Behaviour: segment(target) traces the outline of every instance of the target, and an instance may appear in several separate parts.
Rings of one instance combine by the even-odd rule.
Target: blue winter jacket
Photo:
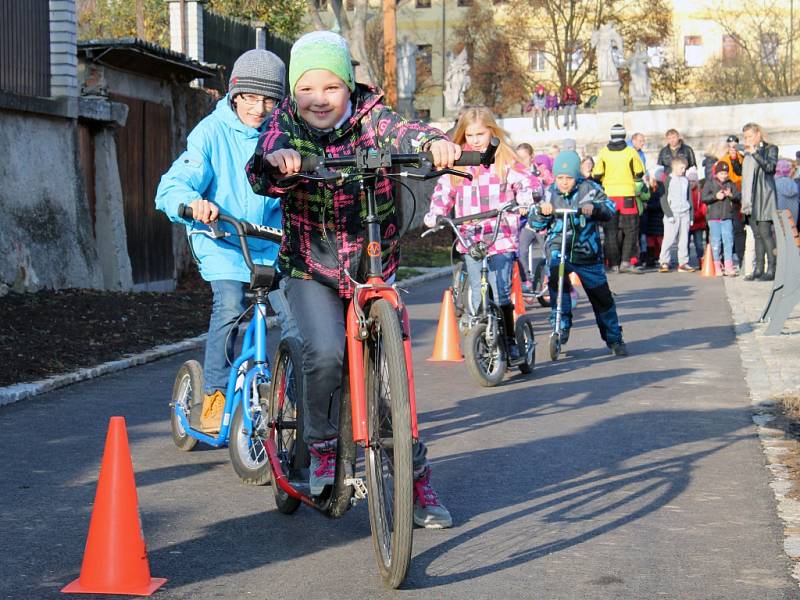
[[[546,189],[542,203],[551,203],[554,208],[572,208],[579,209],[586,203],[593,203],[593,212],[591,217],[584,217],[581,213],[570,215],[566,244],[568,261],[574,264],[592,264],[603,261],[603,255],[597,223],[610,220],[616,212],[615,204],[605,194],[602,188],[593,181],[579,179],[571,192],[563,195],[554,183]],[[546,244],[547,252],[553,262],[559,260],[563,225],[563,216],[554,214],[545,217],[537,212],[532,218],[529,214],[528,227],[536,231],[548,229]]]
[[[247,180],[245,166],[254,153],[261,130],[247,126],[240,121],[225,96],[218,102],[214,111],[197,125],[188,136],[186,149],[162,177],[156,193],[156,207],[165,212],[172,221],[184,223],[188,231],[207,227],[201,223],[184,220],[178,216],[178,206],[199,199],[206,199],[218,205],[222,213],[253,223],[281,228],[281,214],[279,200],[255,194]],[[200,268],[201,275],[206,281],[225,280],[250,281],[250,273],[245,264],[237,239],[213,240],[204,235],[190,235],[189,241]],[[259,264],[274,265],[278,252],[278,244],[248,237],[248,243],[253,260]],[[228,225],[220,223],[220,227],[232,230]]]

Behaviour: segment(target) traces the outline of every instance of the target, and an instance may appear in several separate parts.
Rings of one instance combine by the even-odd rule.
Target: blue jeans
[[[622,341],[622,329],[619,323],[614,300],[607,281],[603,263],[586,264],[576,264],[566,261],[565,266],[565,274],[562,298],[562,313],[561,322],[563,330],[569,330],[572,324],[572,307],[568,274],[574,272],[578,275],[592,307],[601,338],[608,345]],[[551,311],[550,322],[553,327],[556,319],[558,290],[558,277],[559,261],[557,252],[552,255],[550,266],[550,276],[548,284],[551,298]]]
[[[496,305],[502,306],[511,304],[511,280],[515,256],[512,252],[511,253],[497,254],[488,257],[488,280],[491,287]],[[464,258],[469,276],[472,304],[476,311],[480,305],[481,297],[480,289],[482,261],[475,260],[466,254]]]
[[[249,287],[247,283],[231,280],[217,280],[210,282],[213,294],[212,308],[204,360],[204,393],[213,394],[215,390],[226,391],[229,375],[230,363],[236,355],[235,348],[239,327],[232,327],[246,307],[245,292]],[[285,279],[280,281],[280,288],[269,292],[269,302],[279,318],[283,337],[299,337],[296,323],[293,318],[283,292],[285,285]]]
[[[696,257],[697,257],[697,266],[699,267],[705,251],[705,247],[703,237],[703,229],[692,231],[690,231],[688,240],[689,246],[689,253],[690,255],[691,244],[694,244]]]
[[[723,255],[725,264],[733,261],[733,223],[731,219],[723,220],[708,220],[713,255],[714,261],[721,261]]]

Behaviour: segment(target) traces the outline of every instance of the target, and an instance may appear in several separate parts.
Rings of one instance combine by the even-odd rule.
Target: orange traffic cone
[[[167,581],[162,578],[151,578],[144,539],[142,534],[134,476],[124,418],[111,416],[81,570],[80,577],[62,589],[63,593],[90,593],[149,596]]]
[[[440,313],[439,322],[435,339],[433,354],[428,360],[434,362],[462,362],[464,359],[459,347],[459,332],[455,316],[455,310],[451,288],[448,288],[444,294]]]
[[[526,308],[523,296],[521,282],[521,277],[518,262],[515,261],[513,266],[511,291],[515,318],[517,318],[526,314]]]
[[[706,250],[705,250],[701,265],[701,275],[705,277],[716,277],[716,272],[713,257],[713,253],[711,248],[710,243],[706,245]]]

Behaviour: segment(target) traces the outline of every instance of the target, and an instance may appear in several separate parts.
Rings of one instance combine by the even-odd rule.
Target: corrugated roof
[[[205,64],[190,58],[185,55],[136,38],[118,38],[114,39],[84,40],[78,42],[78,53],[81,57],[119,69],[163,79],[174,77],[178,80],[187,82],[199,78],[215,77],[217,70],[216,65]]]

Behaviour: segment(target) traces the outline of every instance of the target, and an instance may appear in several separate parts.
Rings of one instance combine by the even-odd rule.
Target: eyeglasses
[[[274,109],[276,105],[276,101],[274,99],[262,96],[251,94],[240,94],[239,97],[244,105],[248,107],[254,107],[258,105],[262,105],[266,111],[270,111]]]

